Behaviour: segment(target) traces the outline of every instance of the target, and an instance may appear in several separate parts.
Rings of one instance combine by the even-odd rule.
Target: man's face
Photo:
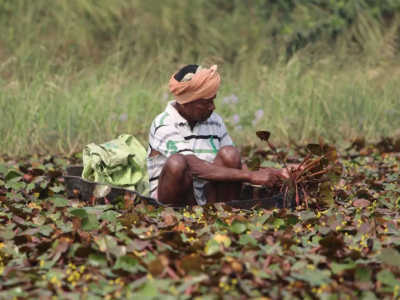
[[[216,94],[215,96],[209,99],[200,99],[193,102],[187,103],[189,104],[182,105],[187,116],[191,118],[193,121],[198,122],[203,122],[207,120],[212,114],[216,107],[214,103],[214,99],[216,98]]]

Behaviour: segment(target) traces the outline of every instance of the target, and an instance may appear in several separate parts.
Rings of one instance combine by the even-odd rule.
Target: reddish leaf
[[[361,207],[362,208],[367,207],[371,204],[368,200],[364,199],[355,199],[357,200],[353,200],[353,206],[357,207]]]

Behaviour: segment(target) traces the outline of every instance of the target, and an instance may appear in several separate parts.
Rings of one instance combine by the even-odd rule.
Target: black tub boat
[[[69,197],[77,197],[84,201],[90,201],[95,194],[94,193],[97,186],[108,186],[108,192],[106,196],[107,200],[111,202],[119,196],[127,196],[132,197],[136,195],[147,202],[147,204],[156,207],[165,207],[155,199],[150,197],[144,196],[137,192],[120,187],[87,180],[82,178],[83,166],[71,166],[66,169],[65,173],[63,176],[65,180],[66,192]],[[240,199],[224,203],[220,203],[234,208],[243,209],[250,209],[258,205],[263,208],[268,209],[275,207],[275,201],[272,197],[271,193],[272,191],[262,187],[253,186],[245,183]],[[181,209],[184,207],[172,207],[175,209]]]

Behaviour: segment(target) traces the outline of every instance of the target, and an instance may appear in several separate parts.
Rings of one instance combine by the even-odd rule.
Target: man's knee
[[[241,168],[241,156],[239,152],[236,147],[230,146],[224,146],[226,147],[222,147],[219,151],[218,154],[226,167],[237,168]]]
[[[187,161],[184,155],[180,154],[172,154],[166,161],[164,165],[163,170],[176,177],[178,177],[183,176],[188,169],[188,166]]]

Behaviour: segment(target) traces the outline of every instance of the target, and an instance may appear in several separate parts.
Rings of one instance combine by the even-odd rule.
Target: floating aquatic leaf
[[[321,148],[319,144],[308,144],[307,147],[310,152],[315,155],[320,156],[323,154],[322,148]]]
[[[213,237],[213,240],[221,244],[222,243],[225,247],[229,247],[231,245],[231,241],[229,237],[226,235],[225,235],[218,234]]]
[[[55,193],[61,193],[59,192],[64,191],[64,186],[57,186],[55,187],[50,187],[50,190],[54,192]]]
[[[368,200],[364,199],[353,199],[353,206],[358,207],[366,207],[370,205],[370,202]]]
[[[209,240],[206,245],[204,249],[204,253],[209,256],[213,255],[219,252],[221,248],[219,242],[214,240]]]
[[[398,251],[393,248],[386,248],[382,250],[381,253],[380,258],[381,256],[382,263],[386,264],[390,266],[394,266],[399,267],[400,265],[400,255]]]
[[[5,176],[5,181],[8,182],[9,182],[13,180],[21,178],[22,174],[19,173],[13,170],[8,170],[7,174]]]
[[[247,225],[235,219],[232,223],[231,226],[232,233],[233,232],[239,234],[243,233],[246,229],[247,231]]]
[[[332,146],[324,145],[323,150],[323,154],[325,159],[326,159],[331,163],[333,164],[336,161],[337,157],[337,153],[336,149]]]
[[[244,245],[250,244],[253,245],[257,245],[257,240],[254,238],[246,234],[241,234],[239,240],[239,244]]]
[[[392,287],[399,286],[400,286],[400,280],[397,279],[394,274],[387,270],[383,270],[377,274],[377,278],[381,283]]]
[[[41,226],[45,223],[46,219],[46,217],[42,215],[37,215],[37,216],[32,218],[33,223],[39,226]]]
[[[101,215],[101,219],[112,222],[113,221],[115,221],[117,217],[116,216],[116,212],[112,211],[106,211],[108,212],[103,212]]]
[[[54,206],[59,207],[64,207],[68,205],[68,200],[60,197],[55,197],[57,198],[53,198],[54,202]]]
[[[71,214],[75,216],[77,216],[81,218],[83,218],[87,216],[87,213],[85,209],[75,209],[71,211]]]
[[[87,216],[83,218],[81,223],[82,225],[82,229],[84,230],[88,230],[88,231],[96,229],[100,228],[99,227],[99,223],[96,215],[92,214],[88,214]]]
[[[333,169],[332,168],[333,172],[334,172],[338,175],[341,175],[343,172],[343,166],[340,162],[336,161],[334,164]]]
[[[252,160],[247,164],[248,169],[251,171],[258,171],[260,167],[261,161],[259,158],[256,158]]]
[[[257,131],[256,134],[260,139],[264,141],[268,141],[270,136],[270,132],[268,131]]]

